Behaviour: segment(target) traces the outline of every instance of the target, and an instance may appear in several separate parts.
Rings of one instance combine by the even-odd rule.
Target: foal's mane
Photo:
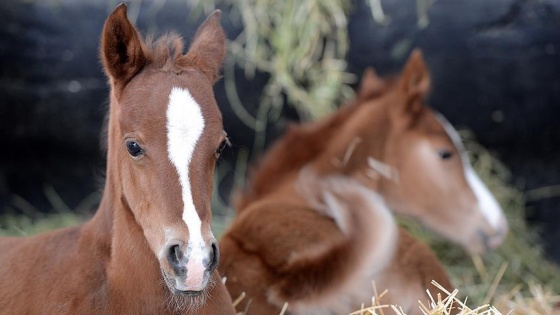
[[[280,138],[268,151],[260,160],[257,165],[250,170],[250,179],[245,191],[240,192],[235,202],[236,209],[239,213],[248,205],[257,199],[270,192],[289,173],[302,167],[326,148],[328,140],[332,137],[333,133],[342,125],[346,118],[350,116],[357,104],[351,103],[337,111],[334,115],[321,122],[311,122],[300,125],[294,123],[289,125],[285,135]]]
[[[250,179],[245,191],[240,191],[234,202],[236,208],[239,213],[251,203],[270,192],[288,175],[293,171],[300,169],[311,160],[324,151],[335,134],[344,123],[362,103],[375,99],[384,94],[391,84],[387,84],[385,89],[358,94],[356,98],[340,108],[328,117],[319,121],[299,124],[294,123],[288,126],[286,133],[271,147],[254,168],[250,170]]]
[[[251,203],[270,192],[288,175],[293,171],[300,169],[326,149],[330,141],[339,129],[361,104],[379,98],[398,83],[399,76],[392,75],[379,80],[382,84],[373,86],[362,83],[355,98],[335,111],[331,116],[316,122],[308,122],[300,124],[294,123],[289,125],[285,135],[281,137],[268,151],[255,167],[250,170],[250,179],[245,190],[239,192],[234,201],[236,209],[240,212]]]

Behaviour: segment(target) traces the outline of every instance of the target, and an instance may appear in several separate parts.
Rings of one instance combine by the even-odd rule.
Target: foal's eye
[[[441,159],[445,160],[449,159],[453,157],[453,152],[452,152],[448,150],[439,150],[438,153]]]
[[[126,146],[128,151],[131,156],[136,157],[140,155],[144,152],[140,146],[136,141],[132,141],[132,140],[126,142]]]
[[[228,138],[226,137],[220,144],[216,150],[215,152],[216,158],[219,158],[223,151],[226,147],[230,147],[231,145],[231,144]]]

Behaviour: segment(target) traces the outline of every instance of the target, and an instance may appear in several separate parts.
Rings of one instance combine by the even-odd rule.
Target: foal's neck
[[[145,313],[150,311],[159,312],[167,305],[168,295],[156,259],[147,242],[142,230],[136,221],[132,212],[121,195],[114,190],[115,179],[108,173],[101,203],[95,215],[85,226],[87,238],[91,240],[91,247],[96,249],[97,254],[95,259],[100,261],[103,267],[99,276],[105,279],[103,291],[107,300],[104,304],[110,313]]]

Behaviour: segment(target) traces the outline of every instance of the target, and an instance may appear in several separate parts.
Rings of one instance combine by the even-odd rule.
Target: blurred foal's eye
[[[226,147],[230,147],[231,145],[231,144],[228,138],[226,137],[220,144],[216,150],[215,152],[216,158],[219,158],[223,151]]]
[[[439,150],[438,153],[439,157],[444,160],[445,160],[449,159],[453,157],[453,152],[452,152],[448,150]]]
[[[143,152],[143,151],[139,144],[135,141],[131,140],[126,142],[126,146],[128,151],[131,156],[136,157],[142,154]]]

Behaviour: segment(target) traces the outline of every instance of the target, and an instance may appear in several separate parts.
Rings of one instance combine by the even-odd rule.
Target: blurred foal
[[[382,302],[401,305],[408,314],[421,314],[417,300],[427,300],[426,289],[438,293],[430,283],[433,279],[452,291],[448,277],[431,250],[395,225],[390,211],[411,215],[441,234],[461,244],[473,253],[482,252],[500,244],[507,230],[507,225],[500,207],[472,170],[456,132],[443,117],[424,105],[423,101],[429,88],[429,75],[420,52],[414,51],[400,76],[391,80],[381,80],[370,70],[365,75],[356,100],[323,120],[294,127],[270,149],[253,173],[247,191],[236,200],[238,215],[220,242],[224,256],[220,269],[228,279],[226,285],[234,298],[244,292],[248,293],[243,303],[251,314],[276,313],[288,301],[290,314],[341,314],[350,312],[369,302],[371,295],[371,282],[375,281],[380,290],[389,289],[389,294]]]

